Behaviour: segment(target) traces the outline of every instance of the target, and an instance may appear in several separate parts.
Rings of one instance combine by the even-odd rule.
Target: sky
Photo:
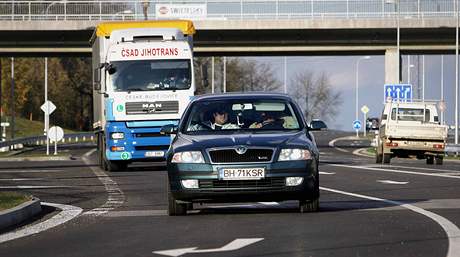
[[[333,89],[341,92],[343,101],[336,119],[328,122],[329,128],[349,131],[353,130],[352,124],[355,119],[356,63],[361,56],[341,56],[299,57],[291,56],[287,58],[287,70],[288,92],[289,90],[289,78],[298,72],[305,70],[313,71],[316,75],[324,72],[328,77],[331,85]],[[359,109],[365,104],[369,107],[368,117],[379,117],[383,108],[384,94],[384,55],[373,56],[369,59],[361,60],[359,66],[359,78],[358,101]],[[425,100],[441,100],[441,55],[425,55]],[[455,109],[455,55],[444,55],[444,93],[446,105],[445,120],[448,125],[454,125]],[[256,57],[257,62],[269,62],[277,73],[276,75],[279,81],[284,82],[284,57]],[[422,56],[410,55],[411,64],[416,63],[416,59],[419,58],[419,66],[415,65],[411,69],[411,81],[414,86],[414,91],[416,86],[414,82],[418,79],[421,88],[422,86]],[[402,61],[403,84],[407,82],[407,55],[402,55]],[[363,122],[363,113],[359,110],[359,118]]]

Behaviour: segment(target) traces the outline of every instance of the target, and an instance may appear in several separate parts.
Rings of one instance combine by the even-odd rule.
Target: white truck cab
[[[385,103],[381,118],[381,122],[377,139],[377,144],[376,163],[390,163],[391,157],[399,157],[403,158],[414,157],[418,159],[426,159],[427,164],[433,164],[435,160],[437,164],[443,164],[443,159],[445,146],[447,139],[447,132],[448,126],[440,124],[439,119],[436,102],[420,101],[422,102],[395,102],[390,100]]]

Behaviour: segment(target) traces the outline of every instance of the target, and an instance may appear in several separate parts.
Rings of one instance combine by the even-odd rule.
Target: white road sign
[[[10,126],[10,123],[8,122],[1,122],[0,125],[2,127],[6,127]]]
[[[47,101],[40,107],[41,109],[45,114],[45,115],[49,115],[56,110],[56,107],[52,102],[48,100],[49,101]]]
[[[363,105],[361,109],[361,111],[365,114],[367,114],[369,112],[369,108],[365,105]]]
[[[62,128],[58,126],[54,126],[50,128],[48,134],[48,138],[49,138],[51,142],[63,140],[62,139],[64,135],[64,132]]]

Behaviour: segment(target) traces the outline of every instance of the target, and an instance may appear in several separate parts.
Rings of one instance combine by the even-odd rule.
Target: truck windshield
[[[411,108],[393,108],[392,111],[391,118],[392,120],[396,120],[396,113],[398,109],[398,117],[397,119],[400,121],[414,121],[429,122],[430,120],[430,110],[428,109],[423,110],[425,109]]]
[[[135,61],[116,61],[111,63],[111,69],[112,73],[109,77],[114,92],[147,91],[189,89],[191,85],[191,67],[190,60],[137,60]]]

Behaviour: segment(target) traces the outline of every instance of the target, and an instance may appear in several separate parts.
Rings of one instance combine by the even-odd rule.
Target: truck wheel
[[[168,190],[168,215],[171,216],[179,216],[186,215],[187,213],[187,204],[177,203],[176,199],[172,196],[172,195]]]
[[[436,157],[435,160],[436,165],[443,165],[443,157],[442,156],[440,157]]]
[[[107,170],[112,172],[117,171],[122,171],[127,169],[127,163],[126,163],[122,161],[112,161],[106,160],[107,168]]]
[[[383,163],[388,164],[390,163],[391,158],[391,154],[383,154]]]
[[[300,200],[299,203],[299,209],[300,213],[313,212],[317,212],[319,209],[319,198],[312,200]]]
[[[381,154],[376,153],[376,163],[382,163],[383,155]]]
[[[434,157],[432,156],[427,156],[426,159],[426,164],[431,165],[434,163]]]

